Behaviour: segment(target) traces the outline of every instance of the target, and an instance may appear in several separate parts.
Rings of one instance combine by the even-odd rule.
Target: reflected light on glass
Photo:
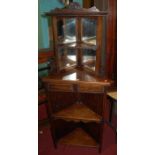
[[[64,80],[78,80],[77,77],[77,73],[72,73],[72,74],[64,76],[63,79]]]

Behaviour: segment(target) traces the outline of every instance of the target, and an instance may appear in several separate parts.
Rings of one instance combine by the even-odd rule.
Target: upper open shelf
[[[53,116],[57,119],[61,119],[75,121],[92,122],[90,121],[96,122],[100,122],[102,118],[101,116],[94,112],[86,106],[84,104],[80,103],[76,103],[72,105],[71,106],[64,109],[58,112],[53,114]]]

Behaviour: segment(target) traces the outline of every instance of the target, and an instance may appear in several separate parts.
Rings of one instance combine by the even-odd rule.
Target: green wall
[[[44,47],[43,43],[42,32],[41,18],[40,13],[40,8],[38,8],[38,48]]]
[[[57,8],[61,8],[64,7],[63,4],[62,4],[57,0],[38,0],[38,47],[39,49],[44,48],[49,48],[49,38],[48,27],[48,23],[46,18],[42,17],[42,13],[43,15],[44,13],[54,9],[57,7]],[[83,0],[74,0],[74,2],[78,2],[82,5]]]

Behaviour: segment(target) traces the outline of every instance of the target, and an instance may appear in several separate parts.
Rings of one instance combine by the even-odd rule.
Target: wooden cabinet
[[[45,85],[48,98],[48,115],[50,120],[51,128],[51,132],[54,144],[56,148],[58,143],[72,145],[87,146],[94,147],[98,147],[100,152],[102,147],[102,142],[103,126],[102,122],[105,118],[106,103],[106,89],[112,84],[111,80],[107,79],[102,75],[101,71],[101,67],[102,59],[101,60],[102,50],[101,46],[102,42],[102,33],[103,29],[102,22],[103,24],[102,18],[107,15],[107,12],[101,12],[94,7],[90,9],[81,9],[83,8],[75,9],[71,8],[59,9],[54,10],[46,14],[52,21],[54,44],[54,48],[56,60],[56,72],[43,79]]]

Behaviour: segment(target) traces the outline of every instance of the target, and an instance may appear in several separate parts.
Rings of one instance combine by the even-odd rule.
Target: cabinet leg
[[[112,119],[113,111],[113,104],[114,104],[112,99],[109,98],[109,119],[110,123],[112,123]]]
[[[51,134],[53,142],[54,148],[57,149],[57,145],[55,137],[54,129],[51,127]]]
[[[101,122],[100,127],[100,133],[99,146],[99,153],[103,152],[102,151],[103,139],[103,132],[104,126]]]

